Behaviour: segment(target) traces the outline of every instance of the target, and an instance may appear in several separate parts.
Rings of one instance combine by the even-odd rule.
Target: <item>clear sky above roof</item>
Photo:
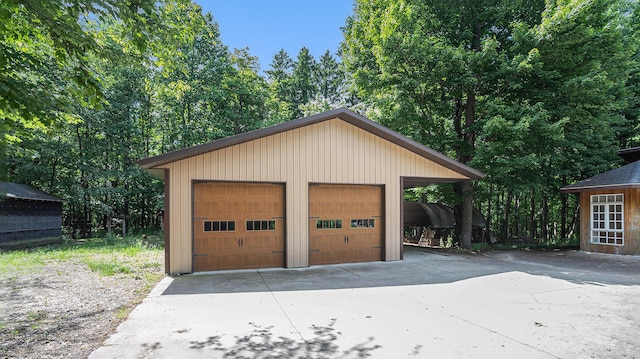
[[[205,12],[211,12],[220,27],[222,41],[231,49],[249,47],[250,54],[259,58],[262,71],[269,69],[273,56],[281,49],[287,51],[294,60],[302,47],[307,47],[316,59],[328,50],[335,55],[343,38],[341,27],[343,27],[347,16],[352,15],[353,5],[353,0],[194,0],[200,4]]]

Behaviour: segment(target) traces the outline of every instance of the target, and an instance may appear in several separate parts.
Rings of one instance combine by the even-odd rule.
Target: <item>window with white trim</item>
[[[613,245],[624,245],[624,198],[623,194],[608,194],[606,195],[591,195],[591,243]]]

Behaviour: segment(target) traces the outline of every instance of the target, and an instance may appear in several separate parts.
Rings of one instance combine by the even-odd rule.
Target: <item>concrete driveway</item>
[[[640,358],[640,257],[601,255],[573,251],[543,252],[508,251],[483,254],[446,254],[414,247],[405,249],[405,261],[320,266],[302,269],[278,269],[223,272],[164,278],[107,341],[89,358],[489,358]]]

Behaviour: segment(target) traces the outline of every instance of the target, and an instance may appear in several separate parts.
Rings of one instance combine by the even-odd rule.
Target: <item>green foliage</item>
[[[99,83],[100,97],[104,106],[91,106],[86,103],[71,101],[64,111],[77,120],[48,122],[30,129],[30,136],[21,138],[22,142],[12,147],[7,156],[0,156],[0,167],[7,170],[7,177],[14,181],[29,184],[65,199],[64,212],[65,233],[75,238],[90,238],[100,231],[118,233],[136,228],[159,226],[157,212],[163,207],[162,182],[134,164],[136,160],[164,152],[207,142],[261,127],[266,123],[267,84],[258,74],[257,61],[246,49],[232,52],[221,42],[218,27],[210,14],[203,14],[201,7],[189,1],[169,0],[158,5],[155,14],[157,29],[153,36],[146,39],[147,47],[140,47],[130,36],[130,27],[121,20],[107,16],[82,25],[83,32],[104,52],[90,51],[82,56],[91,67],[92,75]],[[76,86],[73,82],[60,77],[57,81],[64,86]],[[42,101],[48,101],[48,96],[41,96]],[[51,106],[61,107],[50,101]],[[13,130],[21,130],[11,124]]]
[[[488,179],[475,185],[476,205],[491,215],[492,230],[504,237],[527,236],[549,240],[575,233],[574,199],[558,194],[561,186],[607,170],[619,164],[614,152],[622,146],[634,143],[638,125],[637,75],[638,71],[637,2],[601,0],[591,1],[467,1],[359,0],[345,27],[345,39],[341,50],[346,70],[352,74],[356,93],[363,102],[360,106],[367,115],[400,132],[439,151],[446,153],[487,173]],[[425,193],[426,197],[443,199],[446,187]]]
[[[345,75],[338,60],[327,50],[317,62],[304,46],[300,51],[295,62],[283,49],[274,55],[270,69],[265,71],[269,85],[270,97],[268,103],[268,108],[270,123],[276,123],[311,115],[321,112],[345,106],[348,98]]]
[[[144,1],[131,4],[109,0],[59,2],[9,1],[0,5],[0,178],[32,185],[63,198],[65,233],[74,238],[90,238],[103,232],[109,243],[116,243],[122,230],[159,227],[157,212],[163,207],[162,182],[134,165],[138,159],[206,142],[342,106],[349,106],[407,136],[485,172],[488,179],[474,184],[475,206],[488,216],[492,231],[501,239],[524,237],[553,241],[577,235],[577,198],[557,194],[560,187],[619,165],[615,150],[640,144],[640,4],[631,0],[491,1],[358,0],[344,27],[345,38],[338,57],[327,51],[316,60],[305,47],[293,58],[283,50],[275,54],[263,77],[249,49],[230,49],[222,42],[218,24],[198,5],[188,0]],[[411,199],[469,204],[468,188],[443,184],[406,193]],[[105,271],[121,269],[104,263]]]
[[[0,3],[0,134],[0,155],[13,153],[13,146],[29,136],[32,131],[44,129],[54,123],[79,120],[72,107],[77,103],[87,107],[95,107],[102,102],[102,92],[100,78],[95,71],[93,56],[105,59],[113,58],[110,49],[100,42],[91,27],[97,22],[120,21],[124,26],[131,43],[143,50],[157,18],[157,10],[155,1],[141,1],[131,4],[118,1],[104,0],[66,2],[58,0],[48,1],[20,1],[10,0]],[[0,177],[6,177],[6,173],[0,173]]]

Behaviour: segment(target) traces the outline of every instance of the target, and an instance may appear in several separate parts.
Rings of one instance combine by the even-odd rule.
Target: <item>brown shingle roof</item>
[[[472,179],[484,178],[486,174],[461,163],[385,127],[345,108],[340,108],[334,110],[268,127],[226,138],[144,159],[137,161],[138,165],[146,169],[151,169],[161,165],[246,142],[310,125],[337,118],[378,136],[432,161]]]
[[[561,192],[570,193],[579,192],[587,190],[606,189],[639,188],[640,188],[640,161],[636,161],[619,168],[595,176],[568,186],[561,188]]]

